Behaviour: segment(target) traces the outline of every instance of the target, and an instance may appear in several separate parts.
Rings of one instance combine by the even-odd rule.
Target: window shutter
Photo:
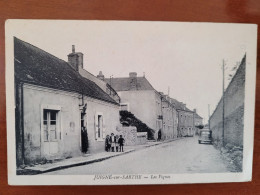
[[[99,115],[95,114],[94,118],[94,122],[95,136],[96,141],[98,138],[98,116]]]
[[[104,116],[102,116],[103,124],[103,129],[102,136],[104,140],[106,137],[106,126]]]

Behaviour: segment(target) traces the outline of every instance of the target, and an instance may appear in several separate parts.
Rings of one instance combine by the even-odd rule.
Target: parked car
[[[204,129],[200,130],[199,135],[198,143],[200,144],[203,143],[208,143],[212,144],[212,131],[211,131],[208,129],[206,129],[202,130]]]

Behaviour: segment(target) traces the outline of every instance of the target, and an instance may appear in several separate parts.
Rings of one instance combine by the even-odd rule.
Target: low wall
[[[147,132],[137,132],[137,136],[136,145],[143,145],[147,143]]]

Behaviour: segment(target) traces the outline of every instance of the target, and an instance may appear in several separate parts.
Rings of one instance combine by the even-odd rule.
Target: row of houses
[[[106,135],[113,133],[118,133],[123,126],[120,122],[120,110],[126,110],[132,113],[150,128],[154,130],[154,139],[158,139],[159,129],[163,140],[175,138],[181,136],[193,136],[196,131],[196,127],[197,123],[202,124],[202,118],[194,111],[189,110],[186,105],[164,94],[157,91],[153,87],[145,77],[138,77],[136,73],[132,72],[127,78],[118,78],[108,79],[100,72],[97,77],[87,71],[83,67],[83,54],[75,51],[75,46],[72,47],[72,51],[68,56],[68,62],[60,59],[45,51],[15,37],[14,40],[15,95],[16,149],[17,166],[24,164],[29,164],[48,159],[62,159],[80,155],[84,152],[94,153],[104,151],[104,142]]]

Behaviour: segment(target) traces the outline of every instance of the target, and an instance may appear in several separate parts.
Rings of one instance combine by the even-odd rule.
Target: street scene
[[[213,34],[220,31],[220,26],[216,25],[210,28],[200,24],[176,24],[176,29],[166,22],[158,28],[151,23],[138,23],[134,25],[125,25],[125,23],[109,23],[95,30],[90,24],[99,25],[98,21],[86,23],[84,27],[72,23],[68,27],[66,21],[63,26],[48,24],[46,29],[51,29],[58,35],[61,28],[70,29],[79,28],[77,38],[72,34],[76,31],[69,31],[60,37],[54,37],[44,28],[40,33],[33,23],[29,24],[32,35],[39,33],[50,39],[41,39],[24,33],[16,34],[13,38],[14,53],[15,115],[16,175],[85,175],[108,174],[167,174],[220,173],[243,172],[244,146],[244,113],[246,69],[248,56],[242,29],[230,28],[227,34]],[[215,36],[223,41],[208,38],[207,33]],[[115,29],[120,29],[120,33],[115,36]],[[192,28],[194,34],[189,33]]]

